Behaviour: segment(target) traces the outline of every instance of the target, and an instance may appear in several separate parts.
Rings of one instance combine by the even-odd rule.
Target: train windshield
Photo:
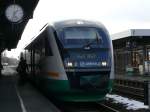
[[[74,28],[66,28],[64,31],[64,38],[67,39],[96,39],[97,37],[97,31],[93,28],[76,28],[72,27]]]
[[[69,28],[64,28],[62,32],[63,36],[62,41],[65,47],[70,46],[80,46],[82,47],[87,45],[92,46],[100,46],[102,42],[102,37],[97,28],[89,27],[67,27]]]

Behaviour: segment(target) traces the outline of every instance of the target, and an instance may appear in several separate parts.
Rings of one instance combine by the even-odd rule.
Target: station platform
[[[60,112],[50,101],[49,99],[48,99],[39,92],[29,83],[24,84],[26,85],[18,86],[17,83],[17,77],[15,76],[2,76],[0,79],[0,112]]]
[[[115,79],[129,80],[138,81],[143,81],[141,82],[146,81],[150,81],[150,75],[141,75],[131,74],[133,75],[125,74],[115,74]]]

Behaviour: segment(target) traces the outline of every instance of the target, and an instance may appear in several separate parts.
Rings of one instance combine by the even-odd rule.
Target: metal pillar
[[[146,63],[148,59],[146,46],[144,44],[143,49],[143,64],[144,74],[146,74],[146,67],[145,63]]]
[[[1,51],[0,54],[0,78],[2,75],[1,71],[2,73],[2,68],[1,57]]]
[[[35,59],[34,61],[35,55],[35,50],[32,49],[31,52],[31,58],[30,56],[31,60],[31,71],[32,75],[35,75]]]
[[[150,108],[150,81],[145,81],[144,85],[145,83],[144,92],[144,104],[149,106],[149,110]]]
[[[148,89],[148,81],[144,81],[144,105],[148,105],[149,104],[149,100],[148,97],[149,99],[148,94],[149,94]]]
[[[33,50],[31,49],[30,61],[31,59],[30,63],[31,61],[31,74],[33,74]]]
[[[148,81],[148,100],[149,110],[150,108],[150,81]]]
[[[32,57],[33,61],[33,75],[35,75],[35,50],[33,50],[33,59]]]

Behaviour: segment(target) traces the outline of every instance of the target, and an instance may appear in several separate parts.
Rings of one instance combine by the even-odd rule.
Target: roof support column
[[[145,63],[148,59],[147,58],[147,49],[145,45],[143,47],[143,62],[144,68],[143,66],[144,72],[145,75],[145,69],[146,71],[145,66],[146,68]]]
[[[0,77],[2,76],[2,72],[1,74],[3,67],[1,61],[1,51],[0,53]]]
[[[150,48],[145,45],[144,50],[144,73],[145,75],[149,75],[150,73],[150,61],[149,56]]]

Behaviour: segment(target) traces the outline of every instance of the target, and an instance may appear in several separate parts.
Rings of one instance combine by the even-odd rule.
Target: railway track
[[[101,106],[101,109],[102,111],[99,112],[121,112],[118,110],[114,109],[114,108],[107,105],[100,103],[96,103],[100,106]],[[100,108],[100,107],[99,107],[99,108]]]
[[[117,110],[112,107],[106,105],[101,103],[93,102],[95,103],[71,103],[63,105],[63,108],[61,108],[62,112],[121,112]]]
[[[133,98],[134,99],[142,101],[144,101],[144,82],[133,81],[123,80],[118,80],[116,81],[115,82],[113,92],[118,94]]]

